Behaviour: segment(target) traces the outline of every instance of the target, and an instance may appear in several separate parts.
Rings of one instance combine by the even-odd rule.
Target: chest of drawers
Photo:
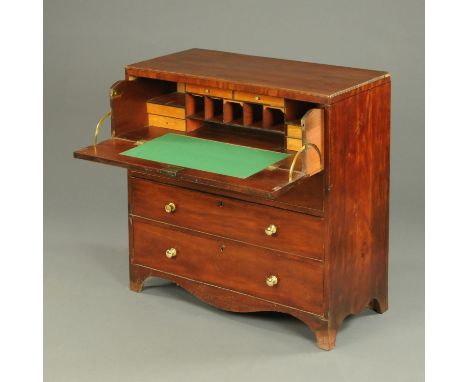
[[[123,167],[128,170],[130,287],[134,291],[142,291],[146,278],[154,276],[171,280],[200,299],[219,308],[236,312],[275,311],[287,313],[301,320],[315,332],[318,347],[328,350],[334,347],[337,329],[348,315],[355,314],[368,307],[382,314],[387,308],[388,219],[390,107],[390,76],[382,72],[272,59],[196,49],[126,66],[126,79],[113,85],[110,92],[112,138],[97,143],[97,137],[102,120],[97,125],[94,145],[75,151],[75,157]],[[123,155],[124,151],[169,133],[286,153],[287,158],[245,178]]]

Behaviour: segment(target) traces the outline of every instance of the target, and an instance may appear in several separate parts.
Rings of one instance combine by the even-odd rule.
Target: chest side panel
[[[390,132],[390,84],[386,84],[334,104],[330,112],[329,131],[330,154],[329,159],[329,193],[325,208],[328,219],[328,235],[326,260],[328,269],[327,288],[330,301],[330,318],[338,323],[348,315],[357,313],[374,300],[379,302],[382,310],[386,310],[387,300],[388,230],[389,210],[389,154]]]

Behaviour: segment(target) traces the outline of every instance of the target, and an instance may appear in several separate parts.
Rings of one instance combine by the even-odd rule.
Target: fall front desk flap
[[[187,136],[169,133],[126,151],[120,154],[142,159],[224,175],[245,179],[273,164],[286,158],[289,154],[254,148]]]

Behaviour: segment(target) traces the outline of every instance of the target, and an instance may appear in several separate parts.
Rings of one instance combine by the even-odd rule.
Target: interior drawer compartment
[[[172,186],[130,176],[130,214],[139,216],[167,223],[264,247],[320,260],[323,259],[324,227],[322,219],[303,214],[216,195],[199,192]]]
[[[263,106],[258,104],[243,102],[243,124],[246,126],[258,127],[262,127],[263,110]]]
[[[250,102],[265,104],[280,107],[284,107],[284,98],[261,95],[253,93],[244,92],[238,91],[234,91],[234,99],[236,100]]]
[[[284,254],[258,247],[251,246],[234,241],[196,233],[164,224],[133,218],[131,225],[132,243],[131,262],[161,271],[237,291],[274,302],[281,303],[318,314],[323,314],[323,274],[322,263]]]
[[[285,118],[284,113],[284,109],[267,105],[263,106],[263,115],[262,128],[269,129],[284,132],[285,124],[284,126]]]
[[[147,101],[147,113],[182,119],[185,119],[185,94],[181,93],[169,93],[151,99]]]
[[[204,95],[223,98],[232,98],[232,92],[231,90],[227,90],[209,87],[207,87],[199,85],[190,84],[186,84],[186,92],[189,93],[203,94]]]
[[[219,98],[210,97],[205,95],[204,99],[205,103],[204,108],[204,120],[209,121],[222,122],[223,118],[223,100]]]
[[[299,151],[302,147],[303,146],[302,139],[299,139],[287,137],[287,149],[293,151]]]
[[[224,100],[223,105],[223,122],[231,124],[242,125],[243,121],[243,107],[242,103]]]
[[[287,131],[287,135],[288,137],[302,140],[302,136],[303,136],[302,132],[302,128],[300,122],[301,121],[295,121],[293,122],[288,122],[286,123]]]
[[[151,126],[160,127],[180,131],[186,131],[186,121],[183,119],[175,118],[159,115],[152,114],[148,114],[148,125]]]

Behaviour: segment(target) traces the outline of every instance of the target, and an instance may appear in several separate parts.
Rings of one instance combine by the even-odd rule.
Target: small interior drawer
[[[220,196],[167,185],[143,179],[130,177],[130,214],[183,227],[268,248],[319,260],[323,259],[324,227],[322,220],[311,216],[277,208]]]
[[[147,113],[182,119],[185,119],[186,116],[185,111],[185,94],[181,93],[168,93],[148,100],[146,104],[147,108]]]
[[[202,94],[204,95],[231,99],[232,97],[232,92],[231,90],[227,90],[197,85],[190,84],[186,84],[186,92],[189,93]]]
[[[236,100],[250,102],[265,104],[280,107],[284,107],[284,98],[261,95],[247,92],[235,91],[234,94],[234,99]]]
[[[302,139],[299,139],[287,137],[287,149],[290,150],[295,151],[299,151],[303,145]]]
[[[148,114],[159,115],[164,116],[181,119],[185,119],[185,108],[181,108],[177,107],[163,105],[147,103],[147,110]]]
[[[160,127],[175,130],[182,131],[186,131],[186,121],[183,119],[174,118],[165,116],[152,114],[148,114],[148,125],[151,126]]]
[[[287,136],[291,138],[301,139],[302,141],[302,128],[300,124],[300,122],[297,123],[299,124],[295,124],[287,123]]]
[[[251,246],[234,241],[202,234],[138,218],[132,218],[131,231],[133,247],[131,253],[131,263],[218,286],[268,300],[319,314],[323,313],[323,274],[322,263],[284,254],[258,247]]]

